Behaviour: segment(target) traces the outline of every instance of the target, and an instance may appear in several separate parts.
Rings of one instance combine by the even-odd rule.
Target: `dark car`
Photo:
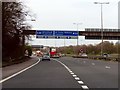
[[[50,56],[46,54],[42,56],[42,61],[47,60],[51,61],[50,60]]]

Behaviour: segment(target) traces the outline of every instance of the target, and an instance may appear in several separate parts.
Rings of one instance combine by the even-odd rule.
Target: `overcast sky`
[[[93,3],[97,1],[104,2],[106,1],[111,3],[107,5],[103,5],[103,14],[104,24],[104,28],[113,28],[117,29],[118,27],[118,1],[120,0],[21,0],[35,16],[36,17],[36,21],[33,22],[29,21],[27,22],[31,24],[34,30],[77,30],[76,25],[72,24],[75,23],[81,23],[83,24],[79,25],[79,31],[81,31],[85,29],[86,28],[100,28],[100,23],[101,18],[100,13],[100,6],[99,4],[95,4]],[[36,44],[46,45],[53,46],[63,46],[64,44],[64,40],[52,39],[54,40],[49,39],[45,40],[43,39],[39,39],[33,38],[34,41],[33,41],[29,43]],[[84,37],[79,37],[79,44],[94,44],[99,43],[102,41],[100,40],[85,40]],[[76,45],[77,41],[78,40],[74,40],[68,39],[70,40],[65,40],[65,45]]]

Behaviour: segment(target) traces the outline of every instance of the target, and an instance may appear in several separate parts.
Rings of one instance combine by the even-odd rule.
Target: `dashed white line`
[[[16,73],[2,80],[0,80],[0,83],[2,83],[16,76],[29,69],[36,65],[40,62],[40,58],[39,61],[32,65]]]
[[[106,66],[105,67],[105,68],[110,69],[112,67]]]
[[[85,84],[81,81],[78,81],[79,84]]]
[[[85,85],[80,86],[84,89],[90,89]]]
[[[85,63],[86,63],[86,61],[82,61]]]
[[[71,74],[73,75],[75,73],[72,72]]]
[[[76,80],[80,80],[80,78],[76,77],[75,78]]]
[[[80,78],[76,76],[78,75],[76,75],[63,63],[62,62],[55,59],[52,59],[58,62],[64,66],[70,73],[70,74],[74,77],[75,81],[76,79],[79,84],[82,84],[81,88],[82,87],[84,89],[90,89],[85,85],[83,85],[84,83],[83,81],[79,81],[80,79]],[[83,62],[86,63],[86,61]]]
[[[92,65],[95,65],[95,63],[92,63]]]
[[[72,75],[73,77],[77,77],[77,75]]]

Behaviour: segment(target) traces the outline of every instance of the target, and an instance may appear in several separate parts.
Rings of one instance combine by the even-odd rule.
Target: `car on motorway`
[[[104,52],[103,57],[110,57],[110,55],[106,53],[105,54]]]
[[[87,57],[87,54],[85,53],[84,52],[81,56]]]
[[[57,55],[52,56],[52,58],[59,58],[60,56],[56,54]]]
[[[65,56],[65,54],[61,54],[61,57]]]
[[[42,61],[46,60],[50,61],[51,60],[49,55],[48,54],[44,54],[42,57]]]

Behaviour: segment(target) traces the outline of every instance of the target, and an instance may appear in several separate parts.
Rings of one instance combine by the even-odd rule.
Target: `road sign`
[[[47,36],[53,36],[53,31],[41,30],[37,30],[36,33],[36,35]]]
[[[47,39],[54,39],[56,37],[52,36],[46,36],[36,35],[36,38]]]
[[[58,31],[44,30],[36,30],[36,38],[49,38],[62,39],[77,39],[79,34],[78,35],[78,31]]]
[[[78,39],[78,36],[57,36],[54,38],[59,39]]]
[[[55,31],[55,36],[78,36],[78,32],[76,31]]]
[[[43,38],[47,39],[50,38],[54,38],[54,34],[53,36],[54,31],[46,30],[36,30],[36,38],[41,38],[45,39]]]

